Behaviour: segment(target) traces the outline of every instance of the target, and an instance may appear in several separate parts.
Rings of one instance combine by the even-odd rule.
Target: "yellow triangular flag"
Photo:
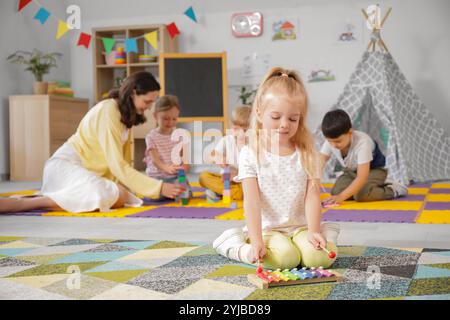
[[[58,40],[66,33],[67,33],[70,29],[69,25],[61,20],[59,20],[58,24],[58,28],[56,38]]]
[[[157,31],[154,31],[150,33],[144,35],[145,38],[156,51],[158,48],[158,38]]]

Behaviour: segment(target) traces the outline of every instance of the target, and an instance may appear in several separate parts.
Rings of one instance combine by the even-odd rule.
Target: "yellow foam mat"
[[[419,210],[422,206],[423,202],[419,201],[386,201],[368,202],[364,202],[346,201],[341,205],[332,209],[341,210],[415,210]]]
[[[79,213],[75,213],[56,211],[43,214],[42,216],[49,216],[72,217],[87,217],[110,218],[123,218],[129,215],[135,214],[141,212],[157,208],[156,206],[144,206],[146,207],[132,208],[123,208],[111,211],[112,212],[99,212]]]
[[[243,208],[235,210],[215,217],[215,219],[222,220],[244,220],[244,212]]]
[[[194,192],[192,193],[193,197],[199,197],[204,196],[205,193],[203,192]]]
[[[436,189],[443,188],[450,188],[450,184],[448,183],[434,183],[436,184],[432,184],[432,188],[438,188]]]
[[[427,197],[427,201],[434,202],[450,202],[450,194],[428,194]]]
[[[322,201],[330,197],[332,195],[328,193],[321,193],[320,196],[320,200]]]
[[[416,222],[420,224],[428,224],[432,223],[441,224],[449,224],[450,222],[450,210],[424,210],[420,215]]]
[[[161,207],[194,207],[215,208],[223,208],[230,207],[221,201],[219,201],[215,203],[208,203],[207,200],[203,199],[190,199],[188,205],[183,205],[180,203],[175,202],[166,204]],[[243,206],[243,202],[241,201],[233,201],[231,202],[236,202],[238,207],[239,208]]]
[[[428,194],[429,190],[428,188],[408,188],[408,193],[411,195],[424,195]]]
[[[34,195],[40,191],[37,190],[25,190],[21,191],[17,191],[13,192],[5,193],[0,194],[0,196],[5,197],[7,197],[15,195],[24,195],[22,196]]]

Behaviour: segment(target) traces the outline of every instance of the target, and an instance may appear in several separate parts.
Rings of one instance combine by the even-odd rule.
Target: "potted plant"
[[[23,64],[27,66],[25,70],[31,72],[34,76],[36,81],[33,86],[34,94],[47,94],[47,83],[43,81],[43,76],[49,73],[51,68],[57,67],[57,59],[63,56],[62,54],[57,52],[49,53],[44,53],[36,49],[31,52],[23,51],[17,51],[13,54],[8,57],[7,60],[12,63],[19,64]]]
[[[240,92],[239,99],[243,105],[250,105],[250,107],[253,103],[252,99],[251,99],[255,94],[257,90],[258,89],[250,90],[249,90],[247,86],[243,86],[240,88]]]

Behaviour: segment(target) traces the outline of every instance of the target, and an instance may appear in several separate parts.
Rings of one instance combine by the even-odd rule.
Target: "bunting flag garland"
[[[109,54],[112,50],[115,44],[115,39],[109,38],[102,38],[102,40],[105,50],[106,54]]]
[[[93,37],[89,34],[88,34],[81,32],[77,45],[78,46],[83,46],[87,49],[89,48],[91,39]]]
[[[56,36],[57,41],[58,40],[71,29],[67,23],[61,20],[59,20],[58,23],[58,28]]]
[[[31,0],[21,0],[19,1],[18,10],[19,12],[24,8],[30,3],[33,1]]]
[[[153,31],[134,38],[125,38],[125,48],[126,52],[138,52],[137,40],[143,38],[148,42],[153,49],[158,50],[158,31]],[[29,0],[18,0],[18,12],[22,12],[25,7],[29,6],[30,3],[34,3],[38,8],[38,10],[34,16],[34,19],[39,21],[43,26],[51,16],[53,18],[52,14],[37,1]],[[64,20],[54,17],[58,23],[56,35],[57,40],[61,39],[67,32],[74,30]],[[82,46],[89,49],[92,40],[92,36],[93,35],[79,31],[75,31],[80,33],[79,34],[77,46]],[[112,52],[116,43],[117,39],[109,38],[97,37],[97,39],[101,39],[107,55]],[[165,26],[172,40],[177,35],[181,34],[175,22],[173,22]],[[197,23],[197,18],[194,10],[191,5],[184,13],[190,19]]]
[[[158,35],[156,31],[154,31],[150,33],[144,35],[144,37],[152,47],[156,50],[158,49]]]
[[[192,20],[197,23],[197,21],[195,13],[193,8],[192,6],[188,8],[184,13],[184,14]]]
[[[180,33],[175,23],[176,22],[173,22],[171,23],[166,27],[168,31],[171,38],[173,39],[175,36],[180,34]]]
[[[36,14],[34,17],[34,19],[39,20],[42,25],[44,25],[50,16],[50,12],[49,12],[45,9],[44,8],[40,8],[40,9]]]
[[[138,51],[136,38],[127,38],[129,39],[125,39],[125,48],[126,52],[135,52],[137,53]]]

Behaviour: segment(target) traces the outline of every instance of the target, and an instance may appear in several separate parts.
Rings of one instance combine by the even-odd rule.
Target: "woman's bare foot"
[[[44,196],[29,198],[0,198],[0,213],[8,213],[21,212],[35,210],[39,209],[48,210],[62,210],[54,201],[49,198]]]
[[[19,212],[22,210],[23,204],[23,199],[11,198],[0,198],[0,213],[13,212]]]

